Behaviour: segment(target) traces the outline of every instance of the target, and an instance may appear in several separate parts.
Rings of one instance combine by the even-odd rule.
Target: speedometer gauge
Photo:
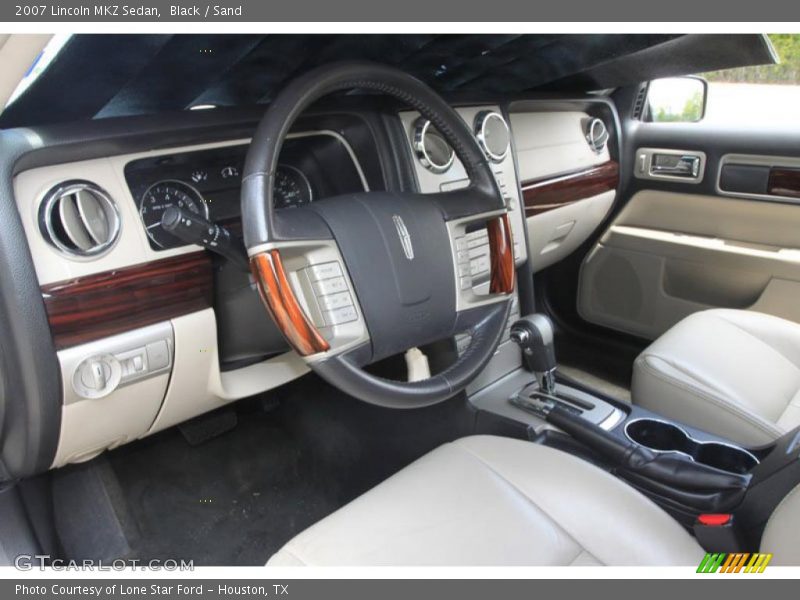
[[[296,168],[288,165],[279,165],[275,175],[274,192],[274,208],[292,208],[304,205],[309,203],[313,200],[310,182],[303,172]]]
[[[161,227],[161,219],[165,210],[170,207],[180,208],[198,215],[207,220],[209,216],[208,205],[198,191],[184,182],[173,180],[166,180],[155,183],[146,190],[140,201],[140,214],[150,240],[159,248],[170,248],[183,243]]]

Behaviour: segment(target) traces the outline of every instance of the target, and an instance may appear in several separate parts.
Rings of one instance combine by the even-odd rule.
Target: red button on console
[[[697,517],[697,522],[702,525],[709,526],[723,526],[729,524],[732,519],[732,514],[702,514]]]

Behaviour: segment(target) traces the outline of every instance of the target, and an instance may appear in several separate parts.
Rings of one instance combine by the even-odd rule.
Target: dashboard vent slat
[[[55,186],[45,196],[40,206],[39,215],[40,230],[45,239],[59,251],[73,258],[89,258],[98,256],[106,252],[116,243],[120,229],[120,217],[116,204],[105,190],[88,181],[68,181]]]
[[[108,238],[110,233],[108,216],[101,203],[100,204],[92,194],[84,190],[75,194],[75,201],[82,221],[95,244],[103,244]]]

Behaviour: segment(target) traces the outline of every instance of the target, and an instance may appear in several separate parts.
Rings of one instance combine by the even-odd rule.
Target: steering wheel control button
[[[352,299],[349,292],[342,292],[319,297],[318,300],[320,305],[323,309],[328,311],[351,306],[353,305]]]
[[[331,325],[339,325],[355,321],[358,319],[358,315],[354,306],[349,306],[330,311],[326,311],[325,316],[327,322]]]
[[[468,246],[470,250],[489,244],[488,235],[488,231],[485,229],[481,229],[467,234]]]
[[[327,261],[306,267],[300,271],[299,283],[303,300],[303,305],[311,321],[320,331],[326,340],[332,340],[343,332],[332,329],[338,326],[357,321],[359,317],[350,288],[344,275],[344,271],[339,261]]]
[[[471,268],[474,270],[473,275],[480,275],[489,272],[490,268],[490,261],[488,255],[482,255],[471,262]]]
[[[78,396],[88,399],[100,398],[109,394],[117,388],[122,378],[122,368],[120,363],[113,355],[100,355],[90,357],[81,362],[76,369],[73,376],[73,388]]]
[[[309,279],[313,282],[342,276],[343,274],[340,265],[336,262],[329,262],[311,266],[307,268]]]
[[[318,296],[322,296],[345,291],[348,291],[347,283],[343,277],[339,276],[334,278],[313,282],[314,293]]]
[[[457,270],[457,274],[459,282],[459,289],[464,291],[472,288],[471,268],[470,259],[470,252],[468,249],[468,239],[464,236],[455,237]]]
[[[484,227],[466,234],[467,246],[468,248],[466,265],[469,267],[468,274],[475,278],[481,279],[488,275],[491,269],[489,253],[489,245],[488,232]],[[464,264],[461,259],[461,253],[458,253],[458,261],[460,269],[459,275],[465,275],[461,271],[461,265]],[[462,286],[462,290],[469,289]]]

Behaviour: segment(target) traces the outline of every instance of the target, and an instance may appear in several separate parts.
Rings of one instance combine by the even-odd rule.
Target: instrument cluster
[[[126,165],[125,175],[152,248],[157,250],[177,247],[185,244],[160,226],[162,216],[169,207],[184,209],[212,222],[229,226],[235,231],[240,225],[240,197],[241,177],[248,146],[239,144],[134,160]],[[364,183],[358,165],[352,157],[343,164],[337,158],[335,145],[341,146],[342,142],[321,133],[287,140],[282,150],[274,185],[274,205],[276,209],[290,210],[306,205],[321,198],[344,193],[364,190]]]

